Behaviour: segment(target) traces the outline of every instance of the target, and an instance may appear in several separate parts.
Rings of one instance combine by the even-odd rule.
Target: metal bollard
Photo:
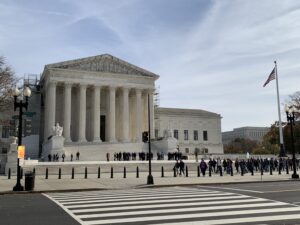
[[[11,169],[9,167],[8,174],[8,179],[11,179]]]
[[[85,175],[84,179],[87,179],[87,167],[85,167]]]
[[[74,166],[72,169],[72,174],[71,179],[74,179]]]
[[[137,165],[136,172],[136,178],[139,178],[139,167]]]
[[[20,171],[20,179],[23,179],[23,168],[21,166]]]
[[[111,178],[113,178],[113,167],[111,167]]]
[[[100,171],[101,173],[100,169],[100,165],[98,168],[98,180],[100,177]]]
[[[200,177],[200,166],[197,166],[197,176]]]
[[[209,168],[209,177],[211,177],[212,176],[211,171],[212,169],[210,165]]]
[[[45,180],[46,179],[48,179],[48,168],[46,168]]]
[[[272,169],[272,166],[270,166],[270,175],[273,175],[272,171],[273,173]]]
[[[186,166],[186,177],[188,177],[188,166]]]
[[[289,174],[289,167],[290,166],[286,165],[286,174]]]
[[[123,178],[126,178],[126,167],[124,167],[124,171]]]
[[[176,169],[174,165],[173,170],[174,173],[173,176],[176,177]]]
[[[61,179],[61,168],[59,168],[59,172],[58,179]]]
[[[161,177],[164,177],[164,169],[162,165],[161,170]]]
[[[263,169],[261,169],[261,175],[263,175]]]

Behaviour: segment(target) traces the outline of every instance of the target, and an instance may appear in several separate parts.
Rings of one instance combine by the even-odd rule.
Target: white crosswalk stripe
[[[220,191],[183,187],[171,187],[167,188],[143,189],[81,192],[60,193],[44,195],[54,201],[82,225],[113,224],[133,224],[137,225],[144,224],[184,224],[188,225],[199,224],[211,225],[224,224],[264,223],[268,221],[277,221],[300,220],[300,207],[291,204],[239,194]]]

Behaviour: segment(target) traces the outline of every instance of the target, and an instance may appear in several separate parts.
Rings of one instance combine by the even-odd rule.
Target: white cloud
[[[295,0],[283,1],[279,0],[225,1],[201,1],[193,0],[185,1],[175,0],[171,2],[167,0],[139,1],[135,0],[109,1],[45,1],[41,2],[33,0],[23,4],[17,1],[5,1],[0,4],[0,34],[0,54],[5,55],[18,74],[29,73],[41,73],[45,64],[94,55],[109,53],[161,75],[157,83],[161,88],[161,105],[166,107],[199,108],[219,113],[223,116],[222,127],[225,131],[240,126],[260,126],[269,125],[277,119],[276,93],[274,80],[265,88],[261,87],[274,66],[273,61],[278,61],[281,102],[285,100],[289,94],[299,90],[298,79],[300,50],[300,3]]]

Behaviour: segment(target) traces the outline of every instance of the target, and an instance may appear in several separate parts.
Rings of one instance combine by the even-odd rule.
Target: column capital
[[[64,85],[65,87],[69,88],[73,86],[73,83],[71,82],[65,82]]]

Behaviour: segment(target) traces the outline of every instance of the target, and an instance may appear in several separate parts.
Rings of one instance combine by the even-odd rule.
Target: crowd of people
[[[149,153],[147,152],[137,152],[139,153],[133,152],[115,152],[114,155],[114,161],[123,161],[138,160],[142,161],[150,159],[149,158]],[[181,152],[169,152],[167,155],[167,160],[179,160],[184,158]],[[165,160],[165,154],[162,152],[157,152],[156,155],[156,160]],[[151,159],[153,159],[153,153],[151,153]]]
[[[240,159],[236,158],[233,162],[231,159],[219,159],[221,158],[214,159],[210,159],[206,161],[202,158],[199,164],[199,169],[204,177],[208,169],[209,173],[221,173],[233,174],[235,168],[236,173],[241,173],[243,174],[248,173],[252,173],[260,171],[261,172],[279,171],[288,170],[293,170],[293,163],[292,159],[288,158],[269,158],[271,159],[265,158],[266,159],[258,158]],[[181,159],[177,160],[174,166],[174,170],[176,170],[176,174],[184,174],[184,163]],[[296,163],[296,168],[299,168],[299,161],[297,158]]]
[[[50,154],[48,154],[48,161],[51,162],[58,162],[60,161],[60,157],[61,157],[61,161],[64,162],[66,157],[65,153],[64,152],[61,156],[57,153],[52,155]],[[76,155],[76,160],[79,160],[80,156],[80,152],[77,152]],[[73,161],[73,154],[70,154],[70,161]]]

